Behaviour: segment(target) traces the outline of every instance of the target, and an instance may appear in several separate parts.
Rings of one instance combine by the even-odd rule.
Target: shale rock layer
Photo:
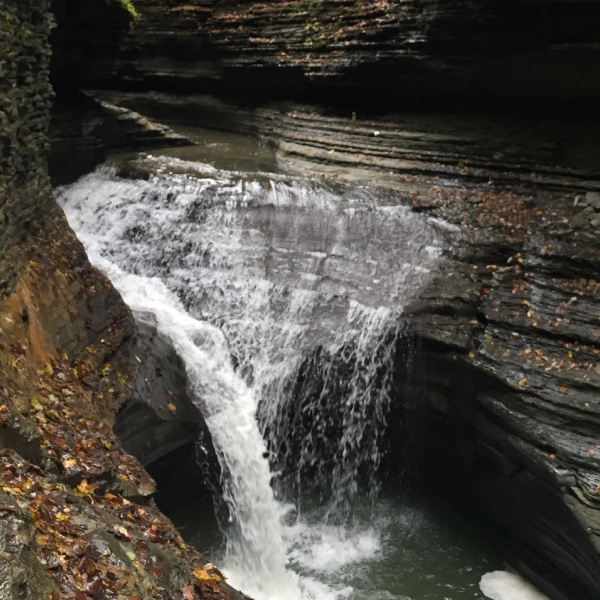
[[[90,73],[86,84],[95,87],[100,83],[144,87],[253,95],[258,98],[333,98],[346,102],[351,91],[354,104],[387,107],[414,101],[436,104],[431,94],[444,93],[447,102],[459,102],[514,98],[544,100],[561,98],[591,101],[600,95],[599,79],[587,76],[597,68],[599,35],[596,24],[600,18],[600,7],[593,2],[557,0],[551,1],[497,2],[493,0],[453,2],[434,0],[278,0],[273,2],[197,0],[165,3],[159,0],[138,0],[141,16],[126,36],[116,61],[106,62],[103,69]]]
[[[82,247],[52,199],[46,161],[48,147],[47,136],[52,91],[48,81],[50,49],[48,41],[50,29],[49,1],[6,0],[0,3],[0,404],[0,598],[86,599],[99,598],[241,598],[229,588],[216,568],[206,564],[196,551],[185,544],[172,524],[158,511],[152,499],[156,485],[137,460],[127,453],[111,429],[118,410],[143,405],[151,435],[141,447],[129,427],[124,427],[126,443],[150,464],[171,451],[160,432],[187,434],[182,443],[193,441],[203,428],[203,420],[184,393],[185,382],[176,387],[140,367],[136,352],[148,359],[148,367],[168,369],[164,352],[153,352],[152,337],[137,330],[132,315],[108,280],[89,264]],[[158,379],[152,387],[149,378]]]

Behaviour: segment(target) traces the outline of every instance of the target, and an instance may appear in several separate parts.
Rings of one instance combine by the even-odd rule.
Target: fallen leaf
[[[78,490],[83,494],[91,494],[95,492],[97,488],[97,486],[93,484],[88,483],[86,479],[84,479],[77,487]]]
[[[194,570],[192,574],[199,580],[204,581],[219,581],[221,578],[218,576],[213,575],[209,573],[202,567],[199,567]]]
[[[114,531],[118,534],[119,537],[125,541],[130,541],[131,538],[129,533],[127,529],[124,527],[120,525],[114,525],[113,527]]]
[[[218,575],[219,579],[225,580],[226,578],[225,577],[219,569],[212,563],[207,563],[204,567],[205,570],[213,575]]]

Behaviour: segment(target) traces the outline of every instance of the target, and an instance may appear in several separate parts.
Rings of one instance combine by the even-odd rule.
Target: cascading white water
[[[439,252],[436,237],[426,221],[397,205],[392,198],[358,186],[333,188],[313,181],[276,175],[232,173],[172,159],[147,157],[138,164],[152,174],[148,180],[119,178],[114,170],[105,167],[56,193],[93,263],[107,273],[133,310],[154,313],[160,333],[169,338],[185,362],[193,395],[205,414],[223,472],[223,494],[231,512],[224,568],[233,585],[261,600],[339,599],[350,597],[353,589],[344,583],[326,584],[318,575],[319,569],[334,571],[378,555],[381,551],[381,532],[389,527],[348,529],[334,523],[324,524],[304,519],[284,520],[288,507],[274,497],[267,453],[269,447],[276,467],[293,472],[278,476],[286,484],[295,479],[295,493],[300,493],[307,474],[321,487],[328,487],[329,515],[346,510],[357,498],[361,476],[370,490],[377,490],[376,472],[380,459],[380,438],[386,422],[393,362],[402,308],[426,284]],[[302,381],[302,370],[312,369],[319,384]]]
[[[207,417],[224,473],[224,493],[234,521],[229,533],[226,566],[243,589],[260,597],[299,598],[298,586],[285,572],[286,551],[281,528],[282,507],[272,495],[265,443],[254,420],[260,400],[265,404],[260,414],[273,439],[281,433],[275,417],[283,401],[285,383],[309,351],[323,347],[333,355],[352,345],[349,390],[340,400],[343,404],[339,458],[333,472],[335,487],[345,499],[356,492],[356,460],[377,467],[378,437],[385,419],[386,386],[377,370],[393,357],[393,336],[402,304],[416,292],[436,258],[435,236],[422,220],[367,189],[354,188],[336,192],[317,182],[283,177],[218,172],[208,166],[149,158],[144,161],[158,174],[147,181],[121,179],[105,168],[58,192],[58,197],[94,263],[107,273],[133,309],[154,312],[161,333],[169,338],[185,361],[193,390]],[[333,377],[325,374],[322,394],[334,394]],[[194,169],[193,174],[170,174],[164,171]],[[308,448],[304,459],[315,461]],[[370,410],[370,426],[364,415]]]
[[[234,521],[227,551],[228,569],[231,576],[242,582],[244,588],[268,598],[300,598],[298,589],[287,572],[281,520],[283,508],[275,499],[270,484],[271,475],[265,457],[266,447],[255,423],[255,398],[252,391],[233,369],[227,344],[222,332],[211,324],[193,318],[185,310],[176,296],[170,292],[159,278],[140,276],[126,272],[98,253],[99,247],[88,237],[90,244],[87,249],[91,260],[106,273],[134,311],[151,312],[155,317],[158,331],[167,338],[184,361],[192,393],[198,398],[202,398],[202,407],[221,466],[226,472],[222,488],[225,501],[232,510]],[[269,573],[269,587],[264,589],[264,573]]]

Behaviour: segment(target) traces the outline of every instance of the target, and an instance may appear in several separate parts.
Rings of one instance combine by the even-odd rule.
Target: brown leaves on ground
[[[224,579],[214,565],[203,565],[199,555],[185,544],[174,527],[155,507],[137,504],[116,491],[111,468],[118,462],[127,479],[138,480],[144,475],[140,466],[120,449],[117,441],[102,427],[96,432],[90,429],[92,422],[86,422],[82,439],[70,448],[73,438],[67,423],[53,433],[57,438],[44,438],[44,451],[59,461],[63,471],[58,480],[11,451],[0,451],[0,524],[5,515],[13,515],[33,528],[33,550],[55,584],[52,600],[77,598],[84,600],[100,599],[115,600],[134,597],[163,599],[172,598],[173,567],[187,566],[179,578],[188,598],[223,597],[218,583]],[[109,435],[114,449],[107,451],[102,441],[103,434]]]
[[[200,557],[185,544],[173,526],[155,507],[140,505],[113,493],[100,493],[97,485],[84,480],[73,488],[53,481],[38,467],[27,462],[13,452],[5,451],[0,454],[0,522],[8,515],[13,515],[33,528],[33,550],[55,583],[54,600],[77,597],[83,599],[97,598],[110,600],[135,595],[145,598],[167,599],[172,597],[169,579],[175,566],[197,564],[192,573],[183,574],[199,593],[191,598],[204,597],[204,590],[220,596],[219,582],[224,578],[212,564],[202,567]]]
[[[103,488],[116,488],[126,493],[147,496],[155,490],[153,482],[134,458],[124,452],[108,424],[103,420],[90,393],[81,384],[67,361],[51,359],[44,370],[38,370],[39,378],[34,386],[37,395],[30,400],[29,416],[36,424],[41,437],[43,450],[69,480],[79,483],[85,481],[91,485],[97,480]]]
[[[94,343],[92,334],[81,356],[74,359],[53,349],[44,331],[31,335],[37,307],[30,305],[26,319],[5,302],[0,302],[0,323],[2,327],[0,346],[0,427],[5,445],[0,450],[0,533],[0,543],[33,552],[53,583],[52,600],[115,600],[191,598],[227,598],[219,587],[219,573],[205,567],[209,579],[198,579],[192,572],[201,569],[204,562],[195,550],[185,544],[172,524],[149,502],[155,485],[138,462],[124,451],[109,425],[118,406],[127,393],[127,376],[107,361],[124,338],[118,316]],[[27,264],[29,281],[23,288],[33,292],[42,280],[52,302],[77,288],[86,305],[96,293],[105,293],[110,285],[89,266],[76,240],[70,238],[58,225],[52,239],[66,240],[73,248],[57,248],[51,239],[39,244],[47,253],[35,254]],[[68,278],[74,273],[84,281],[84,286]],[[23,298],[14,296],[12,303],[21,307]],[[51,287],[61,281],[67,282],[57,291]],[[55,252],[56,265],[47,263]],[[37,249],[31,248],[21,253],[25,256]],[[62,274],[51,282],[58,268]],[[28,302],[36,296],[29,292]]]

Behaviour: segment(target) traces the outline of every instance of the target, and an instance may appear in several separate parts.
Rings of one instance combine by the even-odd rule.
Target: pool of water
[[[367,600],[487,600],[480,588],[480,579],[487,573],[505,568],[504,563],[469,523],[443,505],[422,494],[414,494],[405,499],[382,498],[373,507],[358,509],[353,523],[340,525],[324,524],[318,512],[301,516],[290,514],[284,530],[288,548],[288,567],[298,580],[304,596],[309,598]],[[195,506],[191,506],[170,516],[185,538],[215,562],[219,562],[223,553],[221,536],[213,521]],[[233,580],[233,584],[243,586],[243,581]]]
[[[231,133],[189,126],[176,126],[172,127],[179,133],[186,136],[195,145],[169,148],[152,149],[147,153],[154,156],[165,156],[210,164],[218,169],[223,169],[245,171],[255,171],[276,172],[278,168],[274,150],[263,145],[259,145],[252,139]]]

